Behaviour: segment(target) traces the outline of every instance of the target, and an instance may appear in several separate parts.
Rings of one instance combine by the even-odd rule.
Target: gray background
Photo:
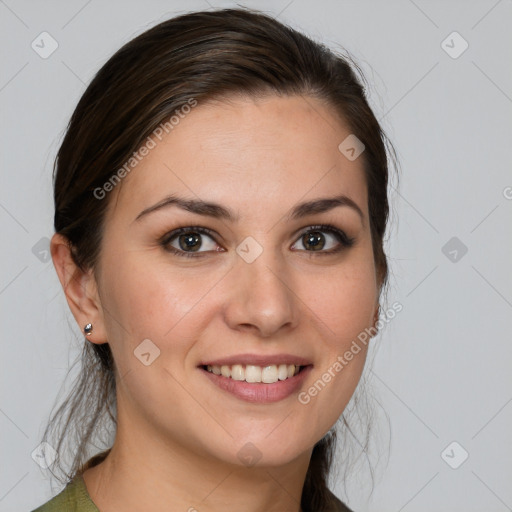
[[[374,341],[379,346],[369,378],[390,421],[379,426],[384,442],[376,445],[375,455],[391,434],[388,463],[381,463],[372,497],[368,497],[368,472],[362,467],[349,472],[347,503],[357,511],[512,511],[512,445],[510,438],[512,418],[511,338],[512,298],[512,175],[511,171],[512,115],[512,1],[330,1],[280,0],[241,3],[264,10],[334,48],[346,47],[360,63],[371,85],[369,92],[371,104],[398,151],[402,170],[400,188],[389,187],[393,210],[388,248],[392,273],[389,303],[400,302],[404,308]],[[1,68],[0,89],[2,153],[0,203],[2,238],[0,290],[2,357],[0,511],[28,511],[50,498],[58,489],[51,490],[49,476],[30,457],[40,442],[44,426],[80,341],[45,246],[52,233],[51,167],[66,124],[87,83],[107,58],[125,42],[158,22],[185,11],[234,5],[219,1],[26,1],[0,0]],[[59,43],[56,51],[44,60],[30,45],[45,30]],[[340,478],[333,478],[332,487],[341,498],[345,495]],[[470,46],[459,56],[463,40],[446,37],[456,30]],[[464,450],[470,455],[456,470],[449,466],[459,464]]]

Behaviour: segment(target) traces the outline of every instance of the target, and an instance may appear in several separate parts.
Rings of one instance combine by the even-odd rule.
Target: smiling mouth
[[[202,369],[214,374],[237,381],[244,381],[248,383],[265,383],[270,384],[289,379],[301,372],[306,366],[290,364],[269,365],[265,366],[249,365],[235,364],[233,365],[205,365],[201,366]]]

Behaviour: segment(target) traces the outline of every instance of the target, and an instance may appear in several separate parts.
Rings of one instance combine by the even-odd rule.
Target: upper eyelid
[[[160,239],[162,243],[169,243],[172,239],[181,234],[189,232],[194,232],[194,230],[202,235],[208,236],[218,244],[216,237],[223,238],[214,230],[201,226],[184,226],[176,228],[165,233]],[[336,230],[344,233],[347,238],[351,238],[344,229],[335,226],[329,227],[316,224],[312,224],[299,229],[294,232],[294,240],[309,231],[316,230],[336,234]]]

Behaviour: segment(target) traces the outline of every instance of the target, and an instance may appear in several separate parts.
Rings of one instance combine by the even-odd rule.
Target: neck
[[[250,467],[229,464],[188,450],[159,440],[157,435],[138,434],[132,423],[128,429],[123,428],[123,423],[119,421],[115,442],[110,452],[103,462],[85,471],[83,477],[91,499],[102,512],[151,510],[157,512],[176,510],[191,512],[224,512],[232,510],[279,512],[300,512],[301,493],[312,451],[302,454],[296,459],[282,466]]]

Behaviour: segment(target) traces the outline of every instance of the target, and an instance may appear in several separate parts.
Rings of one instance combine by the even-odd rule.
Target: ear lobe
[[[82,333],[85,325],[89,323],[93,324],[93,331],[87,338],[89,342],[100,344],[107,342],[102,310],[93,269],[83,270],[78,267],[72,257],[70,244],[67,238],[57,233],[52,236],[50,247],[52,260],[71,311]]]

